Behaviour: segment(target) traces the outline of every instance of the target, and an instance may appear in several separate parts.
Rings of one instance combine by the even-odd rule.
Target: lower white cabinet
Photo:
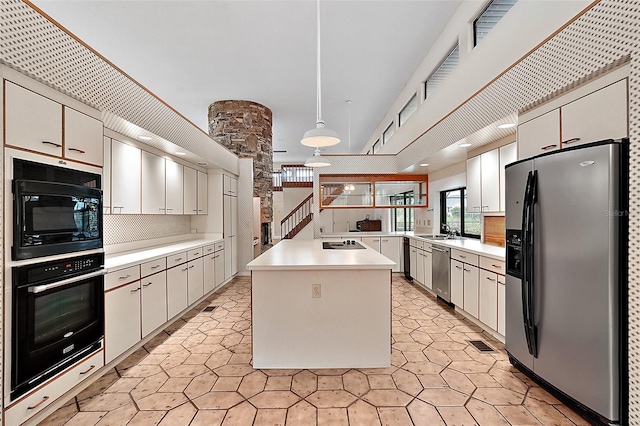
[[[463,263],[463,279],[464,293],[463,298],[464,300],[463,309],[474,317],[478,319],[478,267]]]
[[[184,263],[167,270],[167,314],[169,320],[187,308],[187,300],[188,265]]]
[[[188,291],[188,306],[199,300],[204,294],[204,265],[203,256],[194,260],[189,261],[187,265],[188,269],[187,273]]]
[[[498,314],[498,275],[495,273],[482,269],[481,268],[479,276],[479,314],[478,318],[485,324],[494,330],[497,330]]]
[[[105,293],[105,362],[109,363],[141,340],[141,310],[140,297],[141,285],[139,280],[109,291]]]
[[[224,249],[216,251],[214,255],[214,263],[215,285],[216,288],[223,284],[225,280],[225,267],[224,263],[225,259],[225,251]]]
[[[382,254],[396,263],[391,272],[403,272],[402,257],[402,241],[400,237],[382,237],[380,240],[380,251]]]
[[[450,278],[451,284],[451,302],[457,307],[463,308],[464,302],[464,288],[463,263],[457,260],[451,260]]]
[[[425,268],[424,261],[425,259],[424,250],[418,248],[416,255],[416,276],[414,277],[420,284],[425,285]]]
[[[505,334],[505,308],[506,310],[505,301],[505,277],[501,275],[497,275],[498,283],[497,308],[498,313],[497,316],[497,331],[504,336]]]
[[[379,252],[381,252],[380,243],[381,238],[379,237],[363,236],[361,241],[368,246]]]
[[[205,255],[203,259],[203,272],[204,286],[204,293],[206,294],[213,290],[216,286],[215,275],[215,263],[216,253],[211,253]]]
[[[230,278],[238,272],[237,257],[237,237],[235,235],[224,239],[225,248],[224,251],[224,276],[225,280]]]
[[[415,246],[410,246],[410,276],[414,279],[416,279],[417,275],[417,254],[418,250]]]
[[[166,275],[166,270],[147,277],[141,280],[141,319],[142,339],[167,321],[167,298]]]

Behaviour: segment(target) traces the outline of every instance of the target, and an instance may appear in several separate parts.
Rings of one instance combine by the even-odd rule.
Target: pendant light
[[[331,164],[328,159],[327,159],[320,154],[320,149],[316,148],[313,156],[307,159],[304,164],[305,167],[326,167],[331,165]]]
[[[317,0],[317,106],[317,115],[316,128],[310,130],[305,133],[301,142],[303,145],[313,147],[326,147],[335,145],[341,142],[340,140],[335,132],[324,127],[325,123],[321,116],[322,111],[321,98],[321,50],[320,27],[320,0]],[[315,152],[314,157],[319,156],[319,153]]]

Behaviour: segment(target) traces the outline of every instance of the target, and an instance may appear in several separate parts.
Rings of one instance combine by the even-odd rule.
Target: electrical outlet
[[[321,284],[313,284],[312,287],[312,298],[320,298],[321,296]]]
[[[431,226],[431,220],[429,219],[427,219],[427,226]]]

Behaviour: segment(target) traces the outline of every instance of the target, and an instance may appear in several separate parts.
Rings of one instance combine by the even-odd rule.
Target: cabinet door
[[[64,107],[64,156],[69,159],[100,166],[104,164],[103,153],[103,140],[104,134],[103,123],[99,120],[70,108]]]
[[[201,298],[204,294],[204,268],[203,257],[188,262],[188,304],[191,305]]]
[[[451,260],[451,267],[450,271],[451,277],[451,302],[457,307],[463,309],[464,301],[464,287],[463,283],[464,277],[463,272],[463,263],[459,261],[455,260]]]
[[[111,174],[112,182],[111,188],[112,194],[112,213],[117,214],[140,214],[141,188],[141,150],[135,147],[128,145],[116,140],[112,140],[112,170]]]
[[[378,252],[381,252],[380,239],[380,237],[362,237],[362,242],[365,244]]]
[[[142,178],[141,182],[142,214],[165,214],[166,210],[165,203],[165,159],[161,157],[142,150]]]
[[[236,197],[230,197],[231,207],[230,217],[231,223],[231,236],[235,238],[238,234],[238,198]]]
[[[225,238],[237,235],[238,229],[237,230],[238,201],[237,197],[227,196],[229,195],[224,195],[223,198],[224,209],[223,220],[223,235]]]
[[[60,157],[62,156],[62,128],[63,124],[62,115],[62,105],[5,80],[5,144],[43,153]]]
[[[505,211],[505,181],[505,166],[513,162],[517,161],[517,145],[515,142],[510,144],[503,146],[499,149],[500,159],[500,183],[499,181],[500,189],[500,211]]]
[[[498,286],[497,307],[497,330],[499,334],[505,335],[505,282],[505,277],[501,275],[497,275]]]
[[[185,166],[184,169],[184,178],[183,182],[184,186],[183,192],[184,194],[184,214],[191,215],[197,214],[197,171]]]
[[[425,287],[426,287],[431,290],[432,288],[432,252],[426,251],[424,253],[424,271]]]
[[[184,214],[184,168],[182,164],[167,160],[165,164],[166,194],[166,199],[165,203],[166,207],[166,214],[180,215]]]
[[[425,259],[424,254],[424,250],[418,249],[417,250],[417,257],[416,272],[417,276],[415,278],[420,284],[425,285],[425,275],[424,261]]]
[[[498,291],[497,274],[481,269],[479,276],[479,313],[478,318],[486,325],[495,330],[497,329],[498,306]]]
[[[478,280],[479,279],[478,272],[478,268],[475,266],[463,264],[464,286],[464,302],[463,309],[476,318],[478,317],[478,292],[479,294],[478,285],[479,285]]]
[[[217,251],[214,256],[214,263],[215,283],[215,287],[219,287],[225,280],[225,250]]]
[[[187,306],[187,274],[188,268],[187,264],[182,264],[167,270],[167,314],[169,320],[188,307]]]
[[[402,243],[401,238],[397,237],[385,237],[381,238],[380,245],[382,254],[396,263],[392,270],[394,272],[402,272],[402,257],[401,253],[402,249]]]
[[[517,129],[518,159],[528,158],[546,152],[556,150],[560,148],[560,110],[556,109],[519,125]]]
[[[142,287],[141,301],[142,317],[142,339],[167,321],[167,300],[166,271],[161,272],[141,279]]]
[[[230,239],[231,253],[231,267],[232,275],[234,275],[238,273],[238,249],[237,236],[233,235]]]
[[[410,246],[410,276],[415,280],[417,277],[417,268],[416,270],[417,262],[417,248],[412,246],[411,248]]]
[[[105,293],[105,362],[109,363],[141,340],[140,290],[140,280]]]
[[[482,204],[482,198],[481,194],[482,190],[481,181],[482,177],[481,172],[481,156],[476,156],[467,160],[466,174],[467,188],[467,203],[466,210],[469,212],[480,212]]]
[[[623,138],[628,136],[628,120],[627,79],[624,79],[561,107],[562,141],[562,147],[575,145],[607,139]]]
[[[481,185],[482,189],[481,194],[481,212],[492,212],[499,211],[500,207],[499,166],[500,168],[499,157],[499,149],[495,149],[490,151],[486,152],[481,155]]]
[[[197,214],[207,214],[208,185],[208,181],[207,174],[199,171],[197,171]]]
[[[204,265],[204,294],[206,294],[213,290],[216,286],[215,278],[215,261],[216,253],[206,255],[203,259]]]
[[[111,139],[107,137],[103,137],[103,150],[104,166],[102,172],[103,205],[103,214],[111,214]]]
[[[236,196],[237,196],[237,192],[238,188],[237,179],[231,177],[226,175],[224,175],[223,182],[223,193],[227,195]]]

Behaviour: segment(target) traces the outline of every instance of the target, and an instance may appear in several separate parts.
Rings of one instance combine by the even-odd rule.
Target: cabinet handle
[[[37,408],[45,402],[51,397],[48,396],[44,396],[42,400],[36,404],[32,406],[28,406],[27,409],[32,410]]]
[[[493,264],[491,266],[495,268],[502,269],[502,266]]]
[[[560,142],[563,144],[569,144],[580,141],[580,138],[578,137],[573,137],[575,138],[568,139],[564,141]]]
[[[95,365],[91,365],[88,369],[82,372],[80,372],[80,375],[84,375],[88,373],[93,370],[96,366]]]
[[[196,211],[201,212],[203,211],[203,209],[199,209]]]
[[[194,213],[195,212],[199,211],[197,209],[193,209]]]
[[[134,293],[140,291],[140,287],[137,288],[132,290],[131,289],[130,293]]]
[[[459,269],[463,269],[461,266],[457,265],[456,264],[456,268]]]
[[[150,269],[152,270],[156,269],[160,267],[160,265],[154,265],[153,267],[152,265]]]
[[[466,259],[466,256],[464,255],[459,255],[460,258],[465,259]]]
[[[125,275],[127,276],[123,276],[119,277],[119,280],[124,280],[131,277],[131,275]]]
[[[174,209],[170,208],[166,208],[167,211],[171,211]]]
[[[194,256],[199,256],[199,252],[195,253],[194,252]]]
[[[75,151],[81,154],[85,154],[87,152],[85,151],[77,148],[71,147],[69,147],[68,150],[71,151]]]
[[[492,282],[494,282],[497,280],[495,279],[490,277],[486,277],[486,279]]]
[[[161,211],[165,211],[168,209],[160,207],[159,210]]]
[[[213,257],[214,259],[220,256],[218,255],[217,255]]]
[[[557,146],[557,144],[551,144],[543,147],[541,147],[541,150],[548,150],[554,148],[558,147]]]
[[[464,268],[462,269],[466,272],[470,272],[470,270],[465,268]]]
[[[177,258],[173,261],[178,262],[182,260],[182,257],[178,257],[180,258]]]
[[[188,270],[189,268],[188,267],[181,270],[183,271],[183,272]]]
[[[120,213],[122,213],[122,211],[123,207],[118,206],[114,206],[113,209],[120,209]]]
[[[194,268],[194,265],[191,265],[187,268],[190,269]]]
[[[143,284],[143,287],[147,287],[153,284],[151,283],[153,282],[150,282],[146,284]]]
[[[48,141],[42,141],[43,145],[44,144],[52,145],[58,148],[61,148],[62,146],[63,145],[54,142]]]

